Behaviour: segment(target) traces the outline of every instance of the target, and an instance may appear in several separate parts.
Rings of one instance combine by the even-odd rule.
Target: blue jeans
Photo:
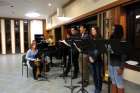
[[[93,93],[101,93],[102,87],[102,71],[103,73],[102,69],[103,71],[103,66],[102,62],[93,62],[95,63],[91,63],[91,67],[93,75],[93,78],[95,86],[95,92]]]
[[[123,76],[122,75],[118,75],[118,74],[117,70],[121,67],[117,66],[113,66],[109,65],[109,71],[112,83],[113,84],[117,85],[118,88],[124,88]]]

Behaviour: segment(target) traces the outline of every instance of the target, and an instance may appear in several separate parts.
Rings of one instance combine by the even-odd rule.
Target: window
[[[11,26],[10,19],[5,19],[5,30],[6,44],[6,52],[7,54],[11,53]]]
[[[20,24],[19,20],[15,20],[15,48],[16,52],[15,50],[16,53],[20,53]]]
[[[24,43],[25,53],[29,48],[29,36],[28,38],[29,32],[29,21],[28,20],[24,20]]]

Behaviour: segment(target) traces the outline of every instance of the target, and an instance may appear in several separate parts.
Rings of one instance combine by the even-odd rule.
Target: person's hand
[[[90,55],[89,58],[90,63],[94,63],[94,60]]]
[[[123,68],[119,68],[117,71],[118,75],[122,75],[123,73]]]

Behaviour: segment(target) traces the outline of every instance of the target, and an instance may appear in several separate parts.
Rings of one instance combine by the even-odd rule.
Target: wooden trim
[[[49,30],[53,29],[57,27],[60,27],[62,25],[66,25],[71,24],[75,22],[81,21],[89,17],[94,16],[99,13],[101,13],[110,9],[114,8],[118,6],[123,6],[134,3],[140,1],[138,0],[119,0],[117,1],[116,1],[112,3],[99,8],[90,12],[79,16],[73,19],[62,24],[57,25],[53,27],[50,29]]]
[[[128,65],[130,64],[125,64],[125,68],[126,68],[136,71],[140,72],[140,66],[138,67],[139,66]]]
[[[115,7],[120,6],[123,4],[125,4],[129,2],[132,2],[132,0],[119,0],[117,1],[116,1],[112,3],[99,8],[90,12],[79,16],[66,23],[67,24],[73,23],[77,21],[80,21],[89,17],[92,16],[96,15],[98,13],[103,12],[107,10],[111,9]]]

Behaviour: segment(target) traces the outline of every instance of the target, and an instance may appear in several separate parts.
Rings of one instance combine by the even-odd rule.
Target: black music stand
[[[83,51],[84,49],[88,49],[89,47],[89,40],[87,39],[81,39],[78,44],[79,44],[80,50],[81,48],[82,60],[82,71],[81,78],[82,84],[81,82],[81,87],[76,93],[82,92],[83,93],[88,93],[88,92],[84,87],[83,73]]]
[[[78,88],[79,87],[81,86],[74,86],[72,82],[72,63],[73,65],[72,61],[73,57],[72,59],[72,54],[73,50],[72,47],[73,41],[69,41],[71,42],[70,51],[70,55],[71,67],[71,72],[70,70],[71,74],[71,82],[70,86],[63,86],[71,90],[71,93],[73,93],[74,89]]]
[[[39,81],[48,81],[48,79],[46,75],[46,68],[45,55],[46,48],[48,47],[48,43],[44,42],[40,42],[38,45],[39,51],[39,55],[43,57],[43,64],[42,62],[43,66],[43,69],[41,77]]]

